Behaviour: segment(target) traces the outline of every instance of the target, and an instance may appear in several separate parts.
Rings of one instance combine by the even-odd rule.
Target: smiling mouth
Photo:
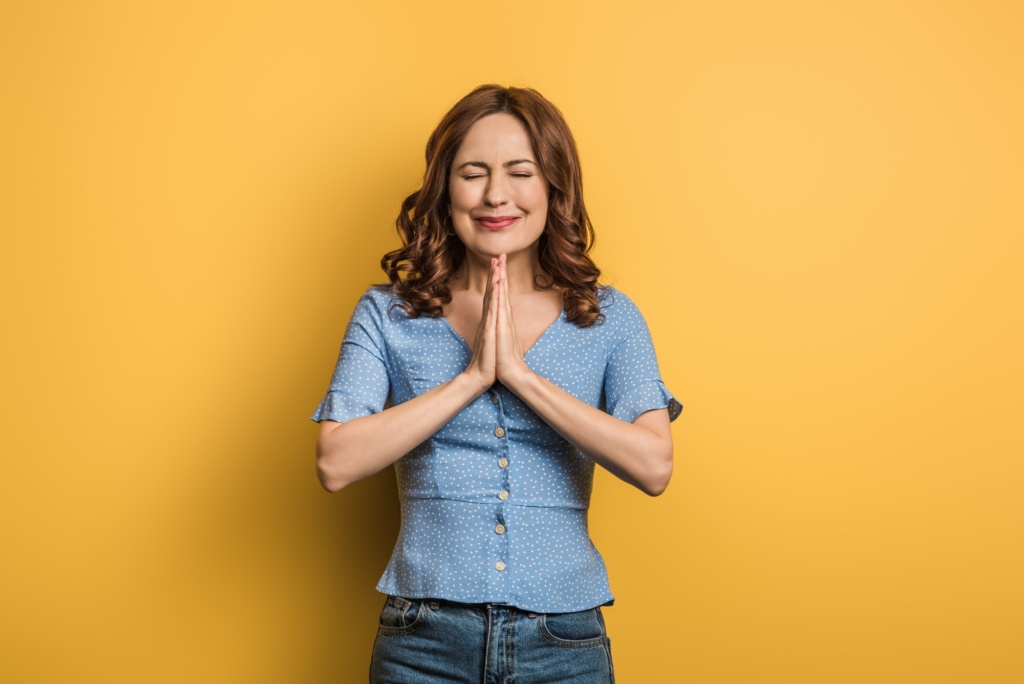
[[[509,226],[516,222],[520,218],[513,216],[501,216],[497,217],[476,217],[474,220],[488,230],[495,231],[500,230]]]

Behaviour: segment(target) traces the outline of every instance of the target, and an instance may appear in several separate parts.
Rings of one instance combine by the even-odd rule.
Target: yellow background
[[[675,428],[677,468],[668,493],[653,500],[601,473],[592,514],[593,536],[608,561],[617,604],[607,612],[620,682],[998,684],[1024,681],[1022,438],[1024,90],[1023,12],[1015,2],[679,2],[180,2],[8,2],[0,13],[2,350],[0,680],[7,682],[363,682],[382,598],[373,591],[398,529],[393,477],[388,472],[333,496],[321,491],[314,475],[312,411],[326,387],[348,315],[395,239],[392,225],[400,200],[418,186],[426,137],[446,109],[473,86],[488,82],[536,87],[563,110],[579,141],[604,278],[633,296],[651,324],[666,381],[687,406]]]

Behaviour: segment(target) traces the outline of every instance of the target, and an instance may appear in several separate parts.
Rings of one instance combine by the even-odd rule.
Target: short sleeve
[[[343,422],[382,411],[388,398],[390,385],[386,362],[386,350],[383,327],[386,315],[375,300],[372,293],[367,293],[359,301],[347,327],[328,391],[310,418],[315,421],[328,420]]]
[[[616,293],[616,307],[623,306],[626,310],[626,335],[616,346],[609,357],[605,375],[605,406],[608,413],[627,422],[632,422],[644,412],[655,409],[668,408],[670,421],[674,421],[681,413],[683,406],[669,391],[663,383],[648,326],[640,313],[633,304],[620,293]]]

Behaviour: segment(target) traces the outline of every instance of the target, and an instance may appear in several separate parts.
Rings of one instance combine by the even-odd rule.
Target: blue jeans
[[[429,599],[407,599],[389,596],[382,611],[371,663],[370,680],[372,684],[507,684],[613,684],[614,678],[610,646],[600,608],[571,613],[553,614],[530,613],[511,606],[488,604],[465,604]]]

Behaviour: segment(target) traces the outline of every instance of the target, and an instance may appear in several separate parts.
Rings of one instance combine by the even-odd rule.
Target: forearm
[[[375,414],[354,419],[343,423],[323,422],[317,441],[317,472],[322,485],[329,491],[337,491],[357,481],[370,476],[392,464],[435,433],[471,402],[486,390],[480,383],[464,373],[414,398]]]
[[[612,416],[577,399],[558,386],[533,372],[526,371],[502,382],[539,416],[568,441],[614,475],[653,496],[660,494],[667,485],[672,473],[672,443],[667,412],[648,412],[639,417],[635,423],[630,423]]]

